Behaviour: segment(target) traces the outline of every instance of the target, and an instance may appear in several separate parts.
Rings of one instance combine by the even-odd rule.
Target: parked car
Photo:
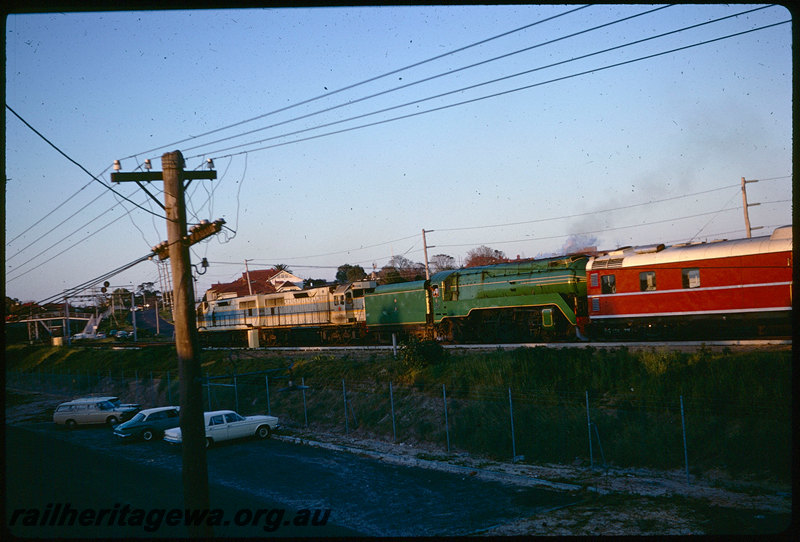
[[[107,424],[113,426],[134,416],[139,410],[139,405],[122,405],[117,397],[83,397],[58,405],[53,415],[53,421],[57,424],[72,428],[79,424]]]
[[[129,440],[133,438],[140,438],[145,441],[150,441],[156,438],[161,438],[165,430],[177,427],[179,426],[179,407],[175,406],[168,406],[141,410],[129,420],[114,427],[114,435],[123,439]]]
[[[136,408],[136,411],[140,410],[141,406],[140,404],[128,403],[122,403],[120,398],[116,396],[87,396],[83,397],[75,398],[71,402],[80,401],[87,401],[89,402],[103,400],[107,401],[111,403],[116,407],[119,408],[123,407],[128,408]]]
[[[206,447],[211,447],[214,443],[226,440],[256,436],[262,439],[269,438],[274,430],[278,427],[278,418],[273,416],[259,415],[244,417],[231,410],[220,410],[204,413],[204,418],[206,433]],[[177,427],[164,431],[164,440],[169,443],[177,444],[182,442],[181,427]]]
[[[129,337],[129,333],[127,331],[123,330],[120,330],[116,332],[116,338],[120,339],[124,339]]]

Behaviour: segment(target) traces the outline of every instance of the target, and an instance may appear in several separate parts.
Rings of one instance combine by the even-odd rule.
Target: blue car
[[[179,407],[175,406],[168,406],[142,410],[129,420],[114,427],[114,435],[125,440],[129,440],[139,438],[145,441],[150,441],[156,438],[161,438],[165,430],[179,426]]]

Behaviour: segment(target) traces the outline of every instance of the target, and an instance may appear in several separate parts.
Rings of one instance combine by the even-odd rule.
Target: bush
[[[419,340],[415,338],[409,338],[401,344],[398,356],[402,369],[406,372],[410,372],[422,370],[430,366],[444,361],[448,355],[447,351],[436,341],[426,340]]]

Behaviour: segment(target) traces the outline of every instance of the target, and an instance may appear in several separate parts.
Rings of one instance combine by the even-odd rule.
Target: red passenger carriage
[[[791,331],[792,279],[792,228],[788,226],[776,229],[771,236],[668,246],[628,247],[597,256],[587,265],[588,303],[591,334],[602,337],[729,338],[790,335]]]

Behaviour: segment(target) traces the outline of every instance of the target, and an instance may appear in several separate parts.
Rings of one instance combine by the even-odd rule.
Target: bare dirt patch
[[[394,443],[327,433],[315,432],[286,437],[312,445],[347,451],[389,462],[447,471],[516,485],[539,486],[571,492],[581,497],[581,503],[490,528],[479,534],[505,536],[528,535],[582,536],[601,535],[671,535],[778,533],[788,528],[792,506],[791,488],[786,485],[748,480],[735,480],[720,472],[707,472],[699,476],[691,475],[687,483],[685,471],[662,471],[646,469],[592,468],[579,460],[573,465],[537,465],[497,462],[460,453],[450,454],[421,443]]]

